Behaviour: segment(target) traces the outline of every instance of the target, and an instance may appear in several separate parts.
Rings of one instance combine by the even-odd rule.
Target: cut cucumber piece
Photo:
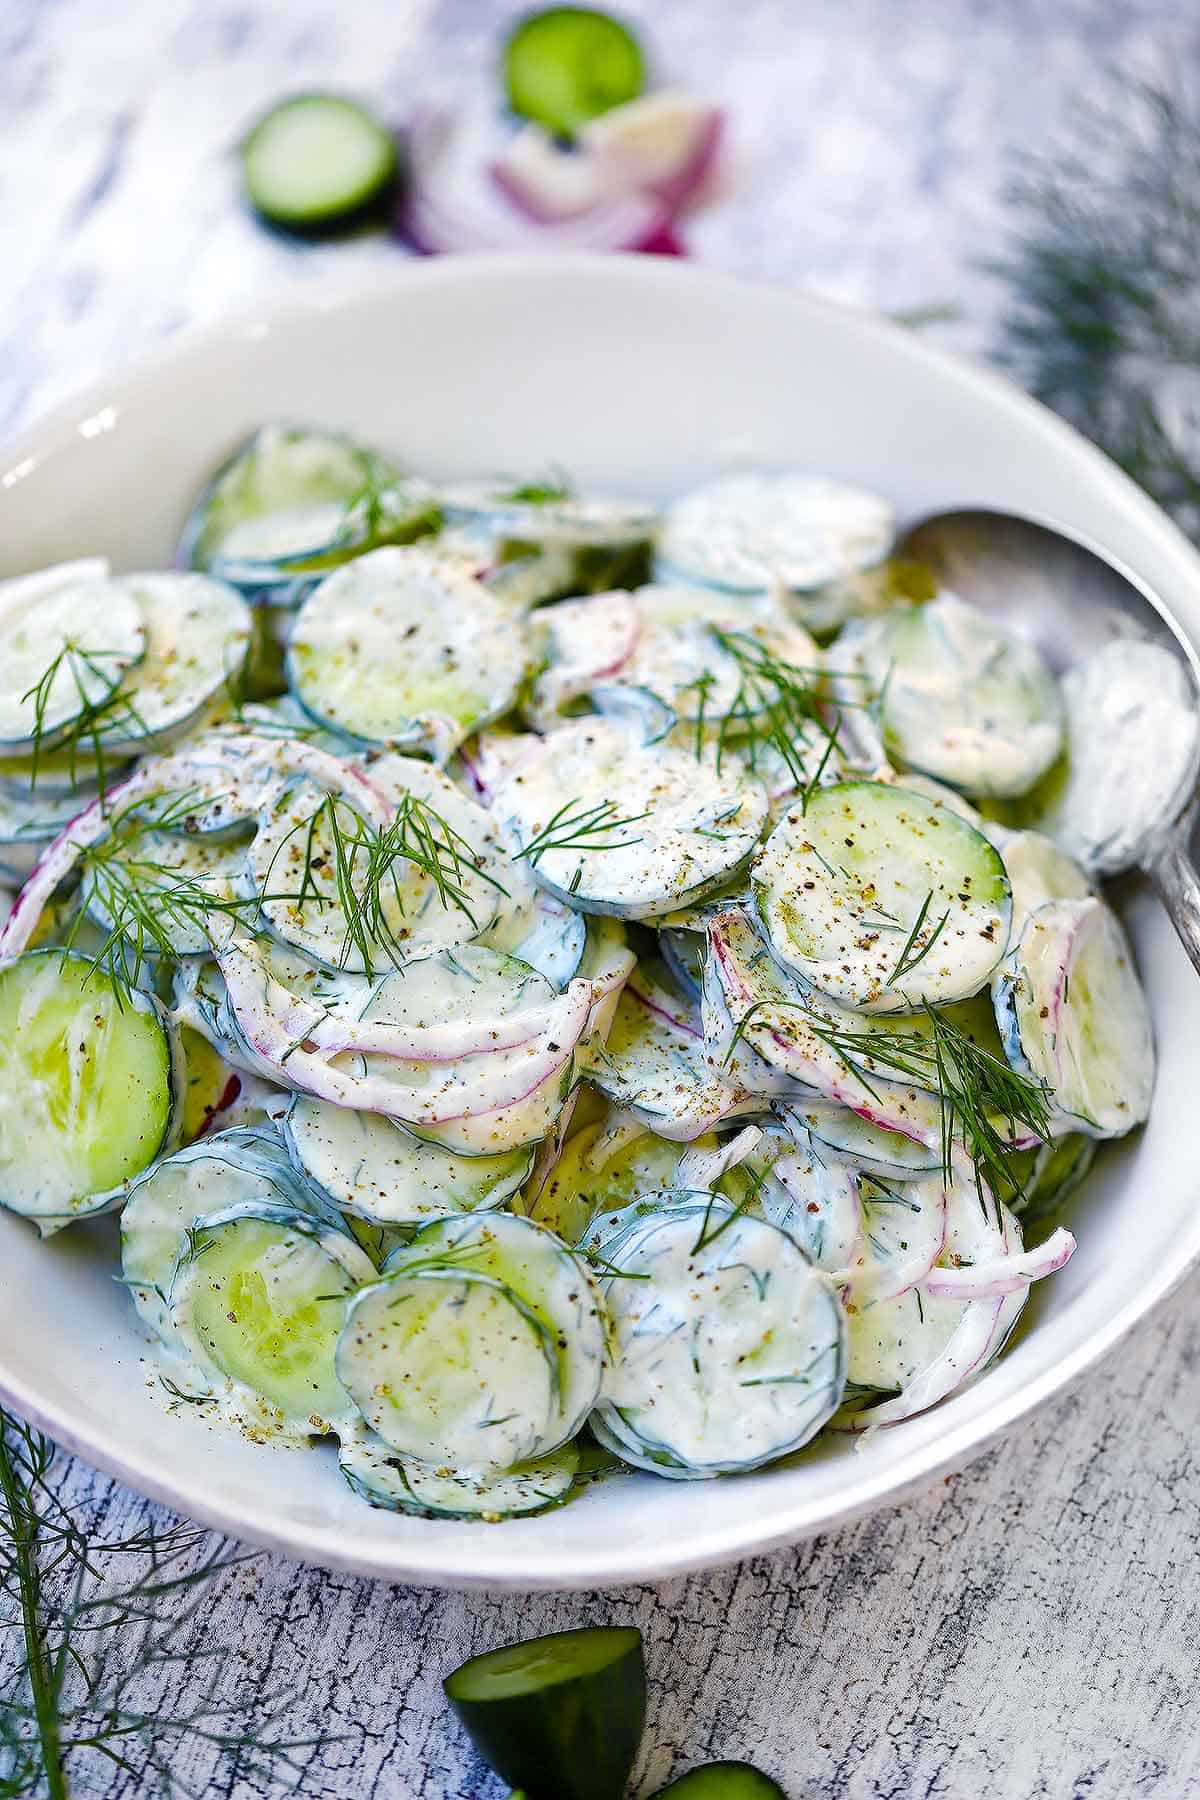
[[[720,1761],[693,1768],[657,1792],[653,1800],[667,1800],[668,1795],[677,1800],[788,1800],[779,1784],[749,1763],[738,1761]]]
[[[845,1378],[845,1322],[836,1292],[785,1232],[716,1198],[680,1197],[679,1202],[627,1228],[599,1247],[625,1273],[601,1280],[613,1325],[613,1358],[592,1428],[604,1427],[619,1455],[652,1472],[677,1478],[700,1478],[761,1466],[802,1446],[821,1428],[840,1404]]]
[[[885,556],[894,535],[894,515],[885,501],[861,490],[799,472],[724,476],[683,496],[668,509],[659,542],[663,561],[687,580],[744,593],[765,592],[778,586],[801,591],[816,588],[852,571],[875,564]]]
[[[244,599],[232,585],[205,575],[172,571],[121,577],[121,586],[132,594],[146,631],[145,657],[123,678],[120,699],[100,729],[101,742],[114,753],[140,754],[163,746],[173,734],[197,719],[212,700],[235,689],[251,638],[251,615]]]
[[[146,652],[146,630],[140,609],[130,589],[107,575],[107,565],[94,560],[61,565],[0,583],[0,748],[25,755],[37,744],[47,749],[71,722],[102,705]]]
[[[344,1211],[377,1224],[412,1227],[437,1217],[500,1207],[518,1190],[532,1168],[533,1148],[522,1148],[497,1156],[461,1156],[415,1138],[395,1123],[378,1115],[334,1106],[304,1095],[295,1096],[283,1127],[290,1152],[300,1169]]]
[[[866,662],[876,697],[885,748],[891,757],[974,795],[1009,796],[1025,793],[1056,760],[1063,738],[1062,708],[1056,681],[1035,647],[998,629],[990,619],[949,593],[923,605],[895,606],[866,638]]]
[[[845,1106],[832,1102],[806,1101],[787,1108],[787,1116],[822,1153],[832,1155],[866,1174],[904,1180],[935,1172],[942,1166],[941,1146],[936,1142],[922,1143],[897,1132],[887,1130],[861,1117]]]
[[[658,511],[642,502],[626,499],[576,495],[566,483],[557,478],[544,481],[461,481],[439,488],[438,498],[448,518],[484,526],[504,544],[504,553],[519,561],[533,548],[592,552],[591,559],[579,559],[571,586],[573,592],[597,592],[619,586],[615,580],[588,580],[587,560],[607,562],[602,553],[636,544],[650,537],[658,525]]]
[[[1092,885],[1086,873],[1078,862],[1049,838],[1035,831],[1016,831],[1003,834],[998,845],[1013,894],[1012,940],[1018,941],[1032,912],[1048,901],[1060,899],[1086,899],[1092,892]]]
[[[774,952],[781,962],[845,1004],[872,1012],[902,1011],[972,996],[985,985],[1007,947],[1012,908],[1011,891],[999,853],[965,821],[904,789],[877,782],[846,782],[816,791],[805,810],[794,808],[775,829],[753,867],[753,879]]]
[[[632,1627],[592,1627],[557,1633],[486,1652],[467,1661],[446,1678],[443,1685],[449,1703],[483,1759],[500,1777],[535,1800],[622,1800],[645,1725],[646,1681],[640,1631]]]
[[[115,992],[87,959],[58,949],[30,951],[0,966],[0,1205],[36,1221],[47,1232],[122,1200],[131,1180],[173,1143],[182,1113],[182,1071],[176,1034],[161,1004],[137,990]]]
[[[341,435],[272,424],[257,432],[217,473],[196,504],[182,537],[179,554],[182,563],[223,576],[253,601],[279,608],[296,604],[326,570],[380,543],[407,542],[437,528],[438,516],[429,488],[402,473],[387,456]]]
[[[996,1014],[1011,1062],[1023,1072],[1046,1084],[1058,1112],[1088,1133],[1100,1137],[1123,1135],[1147,1117],[1154,1084],[1155,1064],[1152,1025],[1128,941],[1114,913],[1102,900],[1092,899],[1050,901],[1031,914],[1020,941],[995,983]]]
[[[424,548],[387,547],[373,551],[327,577],[300,607],[288,645],[288,674],[298,699],[316,720],[360,742],[404,745],[426,750],[442,761],[474,731],[512,709],[530,663],[530,647],[523,621],[471,576]]]
[[[742,772],[719,767],[711,751],[698,760],[690,748],[643,745],[611,721],[587,718],[555,731],[499,785],[494,806],[503,826],[517,841],[540,883],[579,910],[630,918],[653,918],[694,902],[730,880],[748,862],[765,824],[768,798],[761,784]]]
[[[170,1315],[168,1296],[175,1270],[186,1245],[188,1230],[201,1218],[240,1205],[260,1205],[287,1211],[311,1210],[331,1227],[338,1223],[336,1213],[310,1194],[297,1178],[274,1130],[236,1128],[217,1132],[154,1164],[132,1183],[121,1217],[121,1249],[124,1280],[140,1316],[173,1349],[181,1345]]]
[[[67,824],[88,806],[95,797],[96,789],[88,789],[55,794],[43,791],[40,785],[23,798],[7,791],[0,792],[0,871],[18,885],[24,882],[49,844]]]
[[[269,223],[307,232],[340,225],[360,214],[393,184],[397,170],[396,140],[363,105],[332,93],[296,95],[273,106],[252,128],[239,146],[246,194],[255,211]]]
[[[1023,1227],[1058,1212],[1090,1172],[1098,1148],[1096,1139],[1080,1133],[1068,1133],[1062,1137],[1031,1150],[1014,1153],[1010,1163],[1012,1179],[1021,1190],[1007,1202],[1020,1218]]]
[[[179,958],[210,955],[232,928],[231,902],[250,899],[250,838],[230,839],[223,835],[147,830],[132,835],[124,845],[114,844],[111,854],[85,864],[80,893],[91,917],[106,935],[118,924],[144,957],[167,955]],[[145,926],[143,910],[154,919],[154,931]]]
[[[505,1473],[486,1475],[457,1473],[416,1463],[405,1463],[384,1441],[365,1428],[343,1435],[339,1457],[340,1470],[354,1492],[372,1506],[427,1517],[472,1517],[493,1520],[539,1512],[562,1503],[570,1493],[579,1465],[579,1451],[570,1443],[542,1458]]]
[[[214,1372],[264,1400],[287,1420],[322,1435],[351,1408],[349,1399],[336,1375],[335,1353],[348,1302],[358,1286],[375,1278],[374,1264],[346,1230],[325,1225],[311,1214],[251,1201],[198,1221],[187,1233],[186,1246],[172,1280],[169,1296],[171,1321],[189,1357],[208,1374]]]
[[[529,1215],[568,1243],[580,1245],[597,1215],[621,1209],[639,1200],[659,1196],[677,1186],[675,1175],[680,1156],[680,1146],[656,1136],[652,1131],[617,1114],[583,1128],[567,1139],[564,1149],[530,1207]],[[697,1140],[695,1148],[716,1149],[714,1137]]]

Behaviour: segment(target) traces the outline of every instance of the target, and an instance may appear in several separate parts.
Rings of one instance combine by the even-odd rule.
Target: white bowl
[[[739,462],[805,466],[885,492],[907,516],[945,504],[984,503],[1051,516],[1103,543],[1157,589],[1200,643],[1200,560],[1147,497],[1065,425],[997,378],[932,350],[899,328],[815,300],[651,259],[477,259],[406,265],[383,285],[295,300],[175,341],[33,427],[0,461],[0,563],[6,573],[90,551],[128,568],[165,562],[201,480],[256,425],[280,417],[346,428],[437,477],[564,466],[584,485],[664,495]],[[1156,1019],[1161,1065],[1153,1115],[1146,1130],[1106,1155],[1078,1205],[1079,1253],[1036,1292],[1020,1339],[978,1382],[935,1411],[857,1445],[833,1438],[785,1465],[747,1477],[683,1485],[643,1476],[605,1480],[559,1512],[502,1525],[420,1521],[369,1509],[347,1491],[326,1446],[304,1454],[256,1447],[206,1427],[189,1408],[168,1417],[145,1342],[118,1283],[112,1222],[70,1229],[43,1246],[19,1218],[0,1216],[0,1392],[15,1408],[90,1461],[183,1512],[245,1539],[333,1568],[445,1586],[586,1587],[649,1580],[742,1557],[843,1523],[957,1463],[1096,1361],[1172,1287],[1200,1252],[1193,1149],[1194,1048],[1200,1041],[1200,986],[1153,899],[1134,889],[1125,908]]]

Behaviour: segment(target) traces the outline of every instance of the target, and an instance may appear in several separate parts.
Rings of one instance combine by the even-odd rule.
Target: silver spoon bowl
[[[894,554],[928,565],[944,587],[1037,646],[1058,673],[1119,638],[1154,642],[1182,664],[1200,714],[1200,656],[1164,602],[1139,578],[1092,543],[1051,523],[982,507],[931,514],[907,529]],[[1200,973],[1200,882],[1191,843],[1197,812],[1194,782],[1159,817],[1129,817],[1121,840],[1129,845],[1125,867],[1140,869],[1150,878],[1194,966]],[[1119,807],[1126,784],[1113,782],[1114,805]],[[1132,807],[1137,797],[1133,781],[1127,785]]]

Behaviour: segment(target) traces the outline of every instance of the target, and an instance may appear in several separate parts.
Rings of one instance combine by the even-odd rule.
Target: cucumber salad
[[[96,558],[0,583],[0,1060],[0,1202],[48,1234],[97,1214],[119,1215],[120,1279],[156,1352],[169,1404],[282,1444],[335,1436],[346,1481],[369,1504],[425,1515],[508,1517],[559,1504],[605,1467],[694,1480],[760,1468],[831,1432],[885,1428],[934,1406],[978,1375],[1005,1345],[1035,1281],[1063,1267],[1075,1246],[1058,1213],[1102,1142],[1146,1119],[1155,1075],[1151,1023],[1124,931],[1098,888],[1105,848],[1086,830],[1100,747],[1070,697],[1089,690],[1085,667],[1059,681],[1036,650],[890,554],[895,522],[884,499],[793,470],[723,476],[666,504],[579,492],[557,471],[438,484],[334,433],[271,424],[237,452],[197,499],[174,570],[120,575]]]

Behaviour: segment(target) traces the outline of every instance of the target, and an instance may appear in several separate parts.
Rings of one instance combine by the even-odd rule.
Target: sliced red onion
[[[763,1131],[757,1126],[746,1126],[727,1142],[712,1150],[689,1149],[681,1156],[676,1170],[675,1185],[681,1188],[710,1189],[724,1174],[741,1163],[756,1149],[763,1137]]]
[[[526,217],[541,225],[555,224],[585,215],[610,197],[609,168],[603,159],[591,151],[562,145],[535,123],[516,131],[489,165],[489,174],[511,205]]]
[[[656,197],[632,192],[608,198],[578,216],[545,224],[518,210],[492,179],[487,168],[489,158],[469,123],[446,108],[423,110],[412,122],[408,136],[409,178],[399,221],[401,230],[415,248],[426,253],[472,253],[507,249],[637,250],[655,238],[670,221],[670,212]]]
[[[724,115],[719,109],[683,93],[661,90],[604,113],[586,125],[580,136],[581,153],[594,155],[607,171],[610,190],[631,188],[655,196],[673,216],[699,194],[715,169],[724,131]]]
[[[1044,1243],[1033,1250],[996,1257],[988,1261],[961,1267],[935,1267],[919,1285],[928,1294],[961,1299],[998,1299],[1027,1287],[1032,1281],[1043,1278],[1061,1269],[1075,1252],[1076,1241],[1072,1233],[1059,1227]]]

